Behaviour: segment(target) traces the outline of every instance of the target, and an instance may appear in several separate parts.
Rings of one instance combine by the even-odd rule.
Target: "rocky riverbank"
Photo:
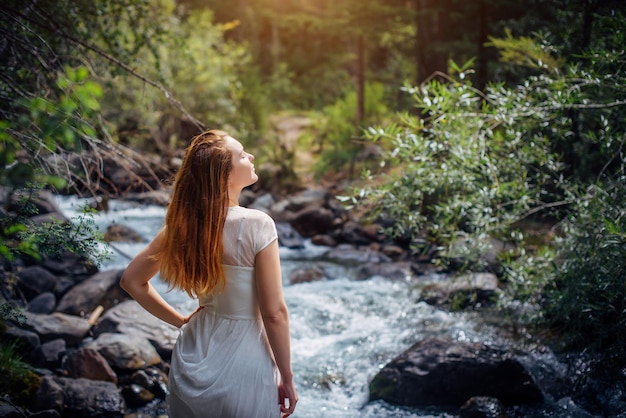
[[[8,321],[2,335],[2,342],[13,342],[25,360],[32,364],[37,384],[27,402],[0,401],[0,417],[146,417],[136,411],[146,405],[157,405],[155,414],[166,414],[160,407],[167,393],[167,375],[170,357],[178,330],[153,318],[118,287],[122,270],[98,271],[90,261],[68,253],[35,264],[22,261],[4,264],[2,272],[2,299],[25,311],[23,321]],[[547,348],[537,346],[543,354],[501,349],[488,343],[463,342],[446,339],[420,340],[384,367],[370,384],[370,401],[380,399],[400,405],[433,408],[467,417],[523,417],[526,406],[540,406],[547,398],[561,403],[576,416],[586,416],[584,411],[571,400],[581,391],[573,389],[577,371],[555,368],[547,370],[541,359],[551,354]],[[284,199],[276,199],[270,194],[243,193],[241,204],[265,211],[276,220],[281,247],[302,248],[305,239],[326,247],[325,259],[358,265],[358,281],[380,275],[391,281],[417,277],[436,268],[430,262],[437,250],[425,247],[418,256],[398,243],[386,241],[379,231],[381,225],[365,225],[350,217],[326,189],[309,189]],[[491,272],[481,272],[431,286],[422,292],[422,301],[439,306],[447,306],[453,301],[469,309],[484,308],[492,303],[500,285],[497,276]],[[293,284],[326,279],[322,270],[308,268],[292,272],[287,279]],[[128,196],[139,204],[167,203],[167,193],[156,193]],[[50,217],[65,218],[52,201],[43,199],[37,221]],[[107,232],[109,239],[123,240],[132,239],[132,232],[113,224]],[[598,387],[588,398],[600,399]]]

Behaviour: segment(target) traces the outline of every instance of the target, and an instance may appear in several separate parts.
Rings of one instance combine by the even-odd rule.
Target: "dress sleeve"
[[[258,225],[256,227],[254,233],[255,237],[254,242],[254,253],[257,254],[265,248],[271,243],[278,238],[277,231],[274,220],[268,215],[263,212],[259,219]]]

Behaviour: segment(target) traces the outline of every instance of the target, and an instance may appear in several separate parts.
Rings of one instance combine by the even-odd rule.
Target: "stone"
[[[311,188],[303,191],[290,197],[286,209],[293,212],[298,212],[304,208],[315,207],[322,207],[326,205],[329,199],[329,192],[323,188]]]
[[[99,335],[97,339],[86,345],[86,347],[98,351],[107,361],[113,368],[120,370],[135,370],[144,368],[155,364],[159,364],[163,361],[156,350],[147,339],[139,335],[131,335],[108,333],[104,333]]]
[[[325,273],[320,269],[315,267],[313,268],[309,268],[292,271],[289,275],[289,280],[291,284],[305,283],[309,282],[322,281],[325,277]]]
[[[432,305],[439,306],[453,304],[456,309],[463,309],[471,306],[475,308],[489,305],[493,303],[499,290],[497,277],[491,273],[470,273],[452,279],[445,283],[434,283],[423,288],[420,300]]]
[[[497,398],[481,396],[471,398],[461,406],[459,413],[459,418],[508,418],[503,404]]]
[[[59,383],[58,384],[53,375],[43,376],[36,395],[35,404],[35,409],[40,411],[45,410],[51,410],[62,411],[64,406],[64,396],[63,389]]]
[[[106,230],[104,234],[104,240],[107,242],[122,242],[141,243],[146,241],[140,234],[128,226],[114,223],[109,225],[108,225]]]
[[[409,263],[391,262],[384,262],[380,263],[367,263],[358,268],[357,273],[357,279],[367,279],[376,276],[383,277],[392,280],[403,280],[412,276],[411,271],[411,267]]]
[[[126,402],[129,407],[134,408],[142,406],[150,402],[155,398],[154,394],[147,389],[139,385],[135,384],[131,384],[122,388],[122,394]]]
[[[96,350],[92,348],[84,347],[69,354],[63,366],[67,372],[67,376],[73,378],[84,378],[94,380],[108,381],[117,384],[118,378],[116,374],[103,356]]]
[[[43,367],[53,370],[59,367],[62,358],[66,352],[66,343],[62,338],[58,338],[44,343],[35,351],[35,360],[37,365]]]
[[[292,222],[292,226],[304,237],[310,237],[318,234],[322,234],[334,228],[334,215],[330,210],[322,207],[306,207],[296,213],[295,217]]]
[[[98,305],[102,305],[105,310],[113,306],[121,300],[126,300],[130,297],[119,287],[119,283],[123,270],[119,269],[117,270],[110,270],[97,273],[73,287],[62,297],[57,306],[57,311],[73,315],[89,315]]]
[[[63,378],[55,379],[63,391],[64,402],[61,416],[68,417],[95,418],[111,417],[122,418],[127,409],[125,401],[116,385],[110,382],[97,381],[81,378],[77,379]]]
[[[371,240],[367,238],[363,235],[360,223],[351,220],[344,223],[341,232],[341,236],[344,241],[356,245],[366,245],[370,244]]]
[[[333,247],[337,245],[337,241],[333,238],[330,236],[326,234],[318,234],[311,237],[311,242],[315,245],[331,247]]]
[[[18,274],[17,286],[22,292],[27,300],[31,300],[42,293],[47,292],[52,292],[55,288],[57,280],[56,276],[41,266],[36,265],[23,268]]]
[[[98,336],[103,333],[120,333],[141,336],[149,340],[156,349],[159,354],[165,361],[169,361],[174,344],[179,334],[179,329],[160,320],[149,313],[134,300],[127,300],[117,305],[105,312],[94,328],[94,335]]]
[[[300,249],[304,248],[304,242],[303,238],[290,224],[282,222],[277,222],[276,227],[278,235],[278,241],[281,246],[292,249]]]
[[[91,260],[81,256],[78,254],[67,251],[55,257],[48,256],[44,256],[42,264],[43,267],[57,275],[72,277],[74,283],[77,283],[90,276],[97,273],[98,269],[94,262]],[[55,292],[58,296],[59,292]]]
[[[48,315],[25,312],[26,320],[24,326],[27,329],[36,332],[43,343],[54,339],[61,338],[70,346],[77,344],[85,337],[90,330],[91,326],[87,320],[80,317],[57,312]]]
[[[54,311],[56,304],[56,298],[53,292],[45,292],[35,297],[28,303],[27,308],[29,312],[44,314],[48,314]]]
[[[349,244],[341,244],[327,251],[325,257],[330,260],[338,263],[351,264],[380,263],[392,261],[386,256],[379,252],[367,249],[363,250],[358,249],[354,246]]]
[[[465,343],[443,338],[429,338],[415,344],[384,367],[370,383],[370,401],[381,399],[393,404],[415,407],[459,407],[469,399],[476,396],[485,396],[499,399],[505,405],[514,405],[538,403],[543,401],[543,394],[530,374],[519,361],[505,351],[479,343]]]
[[[2,336],[2,342],[8,342],[15,343],[21,353],[27,354],[33,352],[41,345],[39,337],[37,333],[13,325],[7,324],[6,330]]]

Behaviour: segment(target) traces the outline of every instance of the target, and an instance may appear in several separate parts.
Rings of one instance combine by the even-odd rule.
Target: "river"
[[[292,340],[292,357],[295,379],[300,399],[294,418],[344,417],[378,418],[383,417],[407,418],[412,417],[455,417],[447,413],[398,407],[384,402],[368,403],[368,384],[377,372],[394,357],[421,339],[432,336],[450,336],[458,340],[503,344],[498,330],[479,321],[473,313],[451,313],[417,301],[423,285],[447,278],[436,274],[403,280],[390,281],[381,277],[373,277],[366,280],[355,280],[355,266],[333,263],[323,259],[327,248],[315,246],[308,241],[304,250],[280,249],[285,297],[289,308]],[[165,210],[160,206],[137,206],[126,202],[112,201],[109,205],[109,211],[100,213],[94,218],[96,224],[103,232],[113,222],[131,227],[149,241],[162,225]],[[116,243],[112,258],[101,264],[101,270],[125,267],[128,262],[145,244]],[[327,280],[291,285],[287,279],[291,271],[314,266],[323,269]],[[152,283],[169,302],[184,312],[191,312],[197,304],[181,292],[164,293],[166,289],[157,276]],[[532,416],[541,417],[588,417],[592,415],[578,414],[562,405],[554,405],[549,408],[535,411]],[[57,200],[67,217],[74,216],[78,207],[83,204],[81,200],[71,197]]]

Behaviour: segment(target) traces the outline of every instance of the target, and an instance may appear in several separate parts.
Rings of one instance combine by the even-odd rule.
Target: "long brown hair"
[[[160,276],[170,288],[178,288],[187,292],[191,297],[209,294],[216,290],[221,291],[226,283],[222,266],[223,245],[222,240],[223,229],[228,209],[228,179],[232,166],[232,152],[226,147],[225,138],[229,134],[218,130],[208,130],[193,138],[187,150],[181,167],[176,176],[172,198],[167,211],[163,233],[163,245],[156,257],[160,262]]]

